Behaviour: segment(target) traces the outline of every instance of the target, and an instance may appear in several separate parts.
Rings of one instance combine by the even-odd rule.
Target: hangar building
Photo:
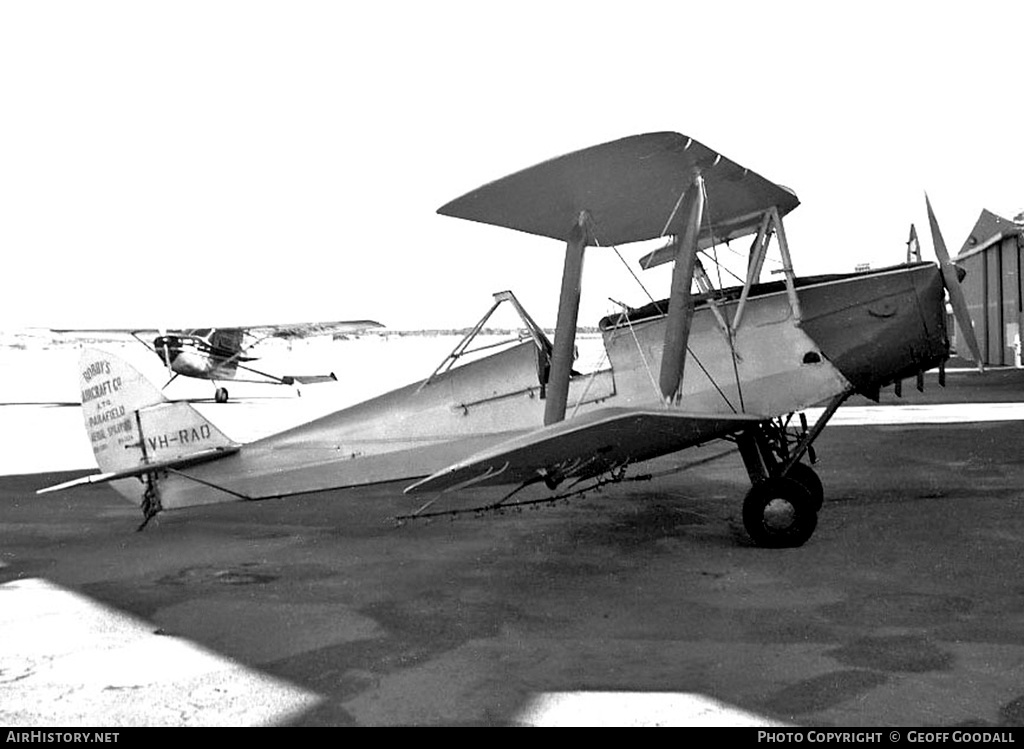
[[[954,262],[968,271],[962,287],[985,365],[1004,366],[1019,365],[1021,340],[1024,336],[1024,286],[1022,282],[1022,254],[1024,246],[1024,213],[1019,214],[1013,221],[983,209],[980,216]],[[957,325],[953,342],[960,357],[971,358],[965,346],[959,346],[962,336]]]

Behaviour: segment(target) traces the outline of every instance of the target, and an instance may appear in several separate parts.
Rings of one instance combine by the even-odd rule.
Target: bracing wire
[[[708,261],[716,265],[719,270],[719,284],[722,285],[721,274],[723,268],[722,264],[718,262],[717,255],[713,256],[708,254],[707,250],[699,250],[700,254],[704,256]],[[744,279],[739,276],[728,268],[724,268],[725,273],[733,277],[738,282],[743,285]],[[735,254],[739,256],[739,252]]]
[[[702,179],[700,185],[704,201],[705,209],[703,213],[705,218],[709,236],[711,241],[711,247],[713,254],[712,260],[717,269],[719,288],[723,288],[722,277],[722,264],[718,261],[717,247],[713,227],[713,222],[711,218],[710,202],[706,187],[706,181]]]
[[[623,309],[622,318],[626,321],[646,370],[657,394],[661,393],[642,348],[636,335],[628,315],[629,308],[625,305],[618,303]],[[623,257],[617,246],[613,244],[611,247],[620,261],[640,287],[651,303],[657,305],[656,301],[642,281],[632,270]],[[579,400],[573,410],[573,416],[582,403],[585,396],[590,387],[597,372],[595,371],[588,382],[583,395]],[[591,236],[596,246],[601,247],[601,242],[594,231]],[[608,355],[606,346],[598,371],[607,359]],[[613,339],[616,334],[613,330]]]
[[[714,253],[713,261],[717,269],[719,288],[722,288],[722,265],[718,259],[716,242],[711,218],[710,203],[705,181],[701,179],[701,189],[703,193],[704,203],[707,208],[704,213],[707,219],[708,232],[711,239],[711,246]],[[737,354],[735,348],[735,332],[731,326],[727,325],[726,333],[730,351],[730,355],[741,411],[745,412],[745,406],[742,388],[742,384],[738,369]],[[718,387],[716,382],[714,387]]]
[[[646,371],[655,393],[656,397],[660,397],[661,394],[659,384],[654,376],[649,363],[644,353],[627,310],[623,316],[631,334],[635,345],[640,355]]]
[[[620,304],[624,309],[622,316],[632,336],[656,395],[661,396],[660,388],[641,346],[628,313],[628,308]],[[729,408],[736,414],[736,408],[698,357],[688,345],[687,353],[701,370]],[[641,288],[644,293],[653,304],[658,304],[642,281],[631,269],[616,245],[610,245],[623,265]],[[670,225],[681,204],[685,190],[677,200],[663,231],[662,237]],[[596,246],[602,246],[595,232],[592,236]],[[735,370],[736,362],[735,351],[732,351],[733,364]],[[717,258],[708,258],[714,262],[720,267]],[[707,195],[704,191],[705,205],[707,202]],[[732,341],[730,336],[730,347],[732,350]],[[705,190],[702,180],[702,190]],[[736,373],[738,383],[738,371]]]
[[[617,246],[612,245],[612,248],[619,259],[639,285],[651,302],[656,304],[656,301],[641,280],[631,268],[622,256]]]

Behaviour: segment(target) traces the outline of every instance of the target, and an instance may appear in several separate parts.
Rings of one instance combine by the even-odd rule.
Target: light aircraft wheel
[[[215,402],[220,403],[226,403],[228,400],[228,392],[226,388],[220,387],[215,390]]]
[[[788,476],[771,477],[753,486],[745,498],[743,508],[743,524],[755,545],[770,548],[799,547],[811,537],[816,528],[817,520],[816,500],[802,483]]]
[[[823,485],[819,477],[812,467],[804,463],[796,463],[790,469],[786,476],[795,480],[807,489],[815,503],[814,507],[816,511],[820,511],[822,507],[824,498],[824,492]]]

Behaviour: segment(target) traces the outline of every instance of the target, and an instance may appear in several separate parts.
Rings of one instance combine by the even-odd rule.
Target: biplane
[[[373,320],[339,321],[264,325],[241,327],[197,328],[180,330],[150,329],[50,329],[53,334],[108,334],[129,335],[158,356],[171,376],[161,389],[165,389],[180,376],[214,381],[216,403],[226,403],[229,398],[228,389],[219,383],[228,380],[294,386],[298,385],[336,381],[334,373],[315,375],[277,375],[254,368],[251,363],[259,359],[253,352],[255,346],[269,339],[291,340],[330,335],[338,337],[384,326]]]
[[[931,208],[927,206],[940,263],[919,262],[857,273],[796,277],[792,266],[782,219],[799,204],[795,194],[682,134],[659,132],[628,137],[555,158],[468,192],[438,209],[440,214],[540,235],[565,244],[564,267],[553,341],[508,292],[497,293],[490,311],[431,375],[415,383],[249,444],[235,444],[187,403],[171,403],[131,368],[102,351],[86,351],[80,363],[85,422],[101,471],[42,491],[107,481],[141,505],[145,522],[161,510],[225,501],[261,499],[406,479],[405,494],[423,496],[406,518],[446,513],[453,493],[489,487],[501,497],[471,509],[499,509],[556,498],[628,479],[639,463],[717,440],[730,441],[738,451],[752,486],[743,501],[742,521],[754,544],[769,547],[800,546],[813,535],[824,498],[823,485],[812,467],[813,443],[839,406],[855,392],[877,398],[881,387],[941,367],[950,355],[944,298],[948,292],[960,317],[962,293]],[[661,238],[663,245],[639,259],[642,268],[673,262],[670,296],[609,315],[599,322],[606,359],[592,372],[578,372],[574,360],[584,252]],[[520,313],[523,334],[503,347],[471,360],[466,356],[491,312],[506,301]],[[716,246],[752,236],[742,284],[715,288],[703,266]],[[760,280],[769,246],[778,246],[782,278]],[[826,404],[815,424],[799,418],[804,408]]]

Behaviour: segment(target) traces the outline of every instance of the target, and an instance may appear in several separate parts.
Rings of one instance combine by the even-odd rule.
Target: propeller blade
[[[948,292],[955,319],[980,371],[984,370],[984,364],[974,330],[973,325],[954,265],[951,261],[928,196],[926,195],[926,204],[935,251],[942,273],[945,286]]]

